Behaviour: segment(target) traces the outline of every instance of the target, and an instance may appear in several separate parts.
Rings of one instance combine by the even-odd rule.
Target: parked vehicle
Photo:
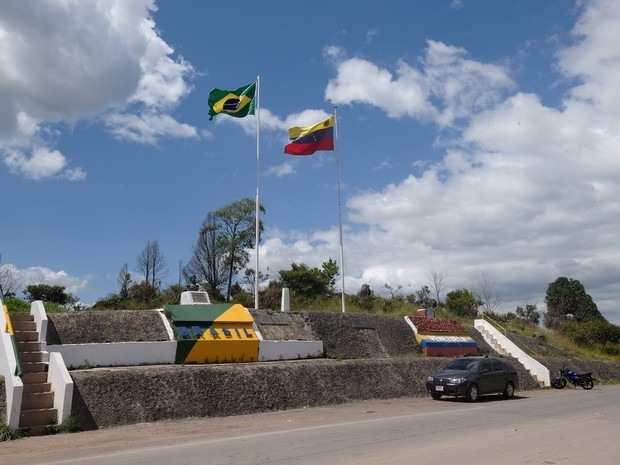
[[[557,389],[563,389],[569,381],[574,387],[580,386],[586,390],[591,390],[594,386],[594,381],[591,372],[583,373],[579,374],[566,368],[560,370],[559,374],[552,383],[552,386]]]
[[[516,369],[508,360],[499,357],[477,356],[464,356],[451,361],[443,371],[429,375],[426,381],[426,386],[433,399],[438,400],[443,396],[465,397],[468,401],[473,402],[477,401],[480,395],[499,393],[508,399],[513,397],[518,385],[518,377]]]

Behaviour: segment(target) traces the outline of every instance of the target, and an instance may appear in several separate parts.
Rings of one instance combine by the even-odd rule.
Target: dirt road
[[[290,463],[283,458],[275,461],[276,448],[281,447],[280,453],[285,458],[290,451],[278,438],[287,437],[287,442],[301,448],[313,435],[326,430],[327,437],[316,439],[318,445],[332,439],[344,448],[339,453],[349,453],[345,442],[369,435],[362,443],[349,446],[356,449],[373,446],[375,452],[382,442],[391,441],[405,433],[405,445],[389,447],[395,453],[401,449],[403,459],[412,452],[408,446],[416,441],[428,447],[441,437],[429,431],[445,431],[453,429],[460,434],[461,428],[456,428],[455,421],[473,425],[478,423],[479,432],[488,427],[491,435],[497,429],[508,432],[521,430],[534,432],[530,442],[539,437],[542,445],[546,439],[541,434],[554,433],[551,429],[536,426],[538,421],[545,422],[554,421],[555,427],[573,428],[571,419],[562,420],[559,415],[556,423],[553,413],[558,409],[580,415],[596,418],[594,410],[604,415],[604,407],[584,404],[592,400],[617,402],[620,395],[620,386],[597,386],[593,391],[573,390],[538,390],[521,393],[521,397],[511,401],[501,401],[495,396],[484,398],[477,404],[451,400],[433,401],[429,398],[406,398],[362,402],[333,406],[220,418],[208,418],[134,425],[81,433],[29,438],[0,444],[0,462],[4,465],[37,465],[97,463],[157,463],[154,458],[138,457],[143,453],[162,457],[166,454],[178,454],[178,459],[168,463],[199,463],[189,456],[190,451],[209,457],[208,463]],[[242,444],[256,453],[256,457],[230,452],[231,444]],[[339,434],[353,426],[362,428],[359,432],[336,439]],[[307,463],[312,463],[313,452],[318,447],[308,443]],[[606,420],[618,421],[617,412],[610,412]],[[379,440],[380,435],[390,428],[394,431],[385,439]],[[462,439],[461,443],[470,447],[476,446],[475,441]],[[583,411],[575,409],[579,402],[584,402]],[[340,463],[367,463],[346,460],[341,458]],[[518,442],[513,445],[518,449],[528,446]],[[609,447],[603,447],[598,453],[609,453]],[[453,432],[444,439],[457,440]],[[465,435],[474,433],[466,428],[462,428]],[[484,412],[489,412],[489,419],[480,417]],[[515,435],[514,439],[524,440],[524,436]],[[226,459],[221,456],[222,451],[228,451]],[[299,433],[301,438],[286,435]],[[274,459],[265,460],[265,453]],[[259,447],[268,448],[263,452],[259,452]],[[570,438],[571,429],[564,433]],[[497,420],[499,427],[492,424]]]

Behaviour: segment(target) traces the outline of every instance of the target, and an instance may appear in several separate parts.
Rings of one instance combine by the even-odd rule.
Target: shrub
[[[23,432],[17,430],[13,430],[4,423],[0,423],[0,442],[4,442],[19,439],[25,436]]]

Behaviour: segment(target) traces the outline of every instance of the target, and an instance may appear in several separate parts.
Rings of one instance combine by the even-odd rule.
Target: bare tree
[[[119,272],[117,278],[120,288],[120,295],[123,299],[128,297],[128,292],[129,286],[132,281],[131,275],[128,270],[128,265],[129,264],[125,263]]]
[[[442,272],[432,269],[428,271],[427,276],[430,282],[430,286],[433,290],[436,300],[438,306],[441,303],[440,298],[441,293],[447,288],[445,283],[446,277]]]
[[[2,256],[0,253],[0,296],[10,295],[14,295],[17,291],[21,285],[20,281],[13,272],[12,267],[8,265],[2,265]]]
[[[387,289],[389,291],[390,295],[390,300],[393,300],[396,296],[396,294],[404,287],[401,285],[391,285],[387,283],[384,283],[383,287]]]
[[[197,276],[199,282],[205,282],[210,291],[219,293],[221,288],[228,282],[228,278],[229,268],[226,262],[227,258],[226,251],[222,246],[218,238],[218,228],[214,214],[211,211],[207,216],[202,225],[199,236],[195,245],[192,250],[192,257],[183,269],[183,273],[186,279],[193,275]]]
[[[503,300],[503,298],[496,288],[496,284],[485,272],[481,272],[477,280],[473,284],[473,293],[476,298],[482,302],[483,311],[491,312],[500,306]]]
[[[168,272],[164,258],[157,241],[149,241],[147,245],[139,255],[137,259],[137,266],[139,271],[143,272],[145,278],[145,282],[150,283],[153,288],[157,287],[155,283],[158,283],[166,276]]]

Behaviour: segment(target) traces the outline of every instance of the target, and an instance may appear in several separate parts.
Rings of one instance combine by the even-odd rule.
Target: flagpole
[[[337,107],[334,105],[334,137],[336,153],[337,179],[338,203],[339,231],[340,255],[341,291],[341,298],[342,312],[345,313],[345,293],[344,270],[344,257],[343,244],[342,221],[341,195],[340,176],[339,147],[337,135]]]
[[[260,206],[259,197],[259,184],[260,162],[260,76],[257,76],[256,85],[256,184],[255,227],[256,258],[255,259],[255,309],[259,310],[259,245],[260,233],[259,226],[260,222],[259,217]]]

